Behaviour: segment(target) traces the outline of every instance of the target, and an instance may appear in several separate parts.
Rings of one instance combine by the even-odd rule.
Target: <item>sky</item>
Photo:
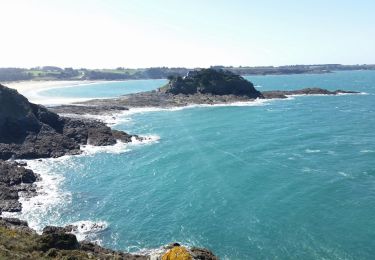
[[[265,0],[261,1],[245,0],[71,0],[0,0],[0,67],[30,67],[50,65],[63,67],[86,68],[114,68],[119,67],[134,68],[163,66],[174,67],[208,67],[212,65],[239,66],[253,66],[336,63],[347,64],[375,64],[375,0]]]

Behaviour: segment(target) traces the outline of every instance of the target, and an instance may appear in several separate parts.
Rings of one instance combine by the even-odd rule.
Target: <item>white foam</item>
[[[306,149],[305,152],[308,153],[318,153],[321,151],[318,149],[314,149],[316,150],[310,149]]]
[[[128,114],[123,111],[119,112],[115,113],[102,115],[90,114],[75,114],[65,113],[59,114],[62,116],[74,118],[78,118],[91,119],[99,120],[110,126],[113,126],[122,123],[126,122],[130,122],[131,120],[130,118],[126,117],[127,115]]]
[[[362,150],[359,152],[364,153],[374,153],[375,151],[373,150]]]
[[[41,233],[43,229],[46,225],[53,225],[64,226],[71,223],[62,223],[59,207],[68,206],[71,202],[72,196],[71,192],[65,191],[61,187],[64,181],[64,176],[53,171],[53,167],[57,164],[64,164],[64,166],[77,167],[71,160],[72,156],[65,156],[58,158],[51,158],[40,160],[22,160],[27,162],[27,167],[40,175],[41,179],[35,183],[38,194],[30,198],[25,197],[20,194],[19,200],[22,204],[22,212],[3,212],[2,217],[16,217],[28,221],[30,227]],[[117,154],[129,151],[135,146],[154,143],[159,141],[160,137],[155,135],[144,136],[142,141],[132,138],[132,143],[125,143],[118,141],[114,146],[103,146],[99,147],[90,145],[82,146],[83,154],[73,156],[89,156],[98,153],[112,153]],[[109,224],[102,222],[94,222],[87,220],[74,223],[72,224],[81,224],[77,231],[77,237],[84,239],[87,238],[94,239],[93,233],[100,231],[106,228]]]
[[[340,171],[339,170],[338,174],[344,176],[344,177],[348,177],[349,175],[347,173]]]
[[[356,95],[368,95],[368,93],[364,92],[360,92],[358,93],[345,93],[329,94],[297,94],[285,95],[289,98],[298,97],[315,96],[339,96]]]
[[[134,137],[132,137],[132,141],[130,143],[126,143],[119,141],[114,145],[108,146],[103,146],[83,145],[82,144],[81,149],[84,153],[80,155],[82,156],[86,156],[91,155],[98,153],[106,153],[119,154],[127,152],[131,150],[131,148],[138,145],[155,143],[159,141],[160,137],[156,135],[148,135],[146,136],[142,136],[143,140],[139,140]]]
[[[35,183],[38,195],[30,198],[24,197],[21,193],[19,201],[22,203],[22,211],[11,213],[5,212],[1,215],[8,217],[17,217],[28,221],[29,226],[39,232],[41,232],[45,225],[51,225],[59,223],[60,215],[55,209],[60,205],[69,203],[71,200],[71,193],[62,190],[61,186],[64,180],[63,176],[55,173],[50,170],[52,164],[57,160],[61,162],[68,163],[68,156],[55,159],[45,159],[41,161],[37,160],[27,160],[27,167],[41,175],[41,180],[36,182]],[[48,215],[48,220],[44,219]]]
[[[141,113],[155,112],[164,111],[168,112],[178,111],[186,109],[205,107],[233,107],[254,106],[261,106],[266,104],[270,101],[272,100],[269,99],[255,99],[257,100],[249,101],[241,101],[229,103],[209,104],[193,104],[184,106],[172,107],[164,108],[166,107],[134,107],[122,112],[123,115],[129,115]]]
[[[108,223],[104,221],[97,221],[86,220],[82,221],[79,221],[71,223],[70,225],[74,226],[73,230],[71,233],[75,235],[76,235],[78,241],[88,240],[93,241],[94,241],[100,244],[102,242],[101,241],[97,239],[97,235],[108,228]]]
[[[145,248],[141,248],[141,249],[137,247],[133,248],[128,248],[128,251],[135,251],[130,249],[136,249],[135,254],[139,255],[148,256],[150,257],[150,260],[157,260],[161,259],[162,255],[164,255],[169,249],[168,250],[169,245],[165,245],[157,248],[151,248],[153,249]],[[185,244],[178,242],[177,243],[184,247],[188,249],[190,249],[193,247],[190,245]]]

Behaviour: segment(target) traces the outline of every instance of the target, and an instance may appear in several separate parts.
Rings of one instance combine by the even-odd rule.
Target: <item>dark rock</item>
[[[16,226],[21,226],[28,227],[28,223],[25,221],[15,218],[2,218],[3,221],[11,225]]]
[[[93,114],[98,115],[112,113],[117,113],[123,111],[128,110],[128,108],[123,106],[118,106],[110,105],[102,106],[80,105],[60,105],[62,106],[51,107],[50,110],[56,113],[63,114],[73,114],[78,115]]]
[[[18,201],[19,197],[19,192],[26,196],[35,195],[36,191],[34,186],[32,184],[38,179],[38,175],[32,171],[21,166],[17,162],[5,161],[0,160],[0,210],[3,212],[17,212],[22,210],[22,204]]]
[[[68,233],[72,231],[73,230],[73,226],[70,226],[70,225],[66,227],[49,226],[44,227],[43,232],[43,234],[47,234],[60,233]]]
[[[26,98],[21,95],[15,90],[0,85],[0,159],[29,159],[59,157],[67,154],[72,155],[81,153],[80,148],[80,144],[89,144],[102,146],[116,144],[116,139],[112,133],[111,129],[103,123],[98,121],[66,118],[61,117],[42,106],[30,103]],[[106,108],[118,111],[126,109],[125,107],[106,106]],[[124,132],[122,141],[128,140]]]
[[[20,212],[22,209],[22,205],[18,200],[12,199],[9,199],[5,200],[1,200],[0,203],[0,208],[2,212]]]
[[[262,92],[263,96],[267,99],[282,98],[286,98],[291,95],[327,95],[348,94],[357,94],[360,92],[350,91],[346,91],[340,90],[330,91],[325,89],[319,88],[303,88],[305,89],[296,90],[292,90],[278,91],[280,90],[272,91],[266,91]]]
[[[166,249],[173,249],[171,248],[176,247],[181,246],[181,244],[177,242],[174,242],[169,244],[163,247]]]
[[[210,250],[203,248],[192,247],[190,250],[191,254],[193,258],[193,259],[206,260],[216,260],[218,259]]]
[[[32,183],[36,181],[37,177],[37,175],[32,171],[16,164],[14,164],[10,162],[2,161],[0,159],[0,183],[2,183],[8,186],[11,186],[23,183]]]
[[[73,139],[80,144],[88,144],[92,145],[101,146],[112,145],[116,143],[116,139],[112,134],[112,130],[107,126],[103,123],[99,121],[78,119],[64,118],[63,134]]]
[[[38,240],[38,246],[40,250],[45,251],[46,251],[52,248],[68,250],[71,250],[78,249],[80,246],[75,235],[68,233],[63,232],[60,230],[55,230],[55,232],[53,232],[43,233]]]
[[[35,230],[29,228],[28,223],[25,221],[20,220],[16,218],[4,218],[0,217],[0,226],[8,228],[8,229],[19,230],[23,232],[25,232],[29,234],[36,234]]]
[[[254,88],[253,84],[242,77],[226,70],[205,69],[189,72],[187,76],[183,78],[181,77],[172,77],[167,85],[158,91],[174,94],[174,95],[181,94],[201,94],[224,95],[246,96],[253,99],[262,97],[262,94]]]
[[[142,138],[138,136],[134,135],[130,135],[124,132],[116,130],[112,130],[112,134],[115,139],[127,143],[127,142],[131,142],[132,141],[132,137],[134,137],[139,140],[142,140]]]

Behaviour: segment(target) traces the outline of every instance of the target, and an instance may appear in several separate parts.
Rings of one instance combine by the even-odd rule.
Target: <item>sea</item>
[[[329,96],[291,96],[287,99],[212,106],[191,106],[184,108],[159,109],[155,108],[133,109],[104,119],[112,128],[147,137],[147,141],[103,147],[85,146],[83,155],[28,161],[29,167],[41,175],[42,181],[37,184],[41,194],[33,198],[21,198],[24,208],[21,214],[13,214],[29,221],[30,225],[40,231],[46,225],[62,225],[75,224],[79,227],[76,233],[79,239],[90,239],[106,247],[133,252],[149,252],[171,242],[178,242],[185,245],[209,248],[222,259],[375,259],[375,71],[341,71],[324,74],[245,76],[260,90],[287,90],[314,87],[357,91],[361,94]],[[64,100],[74,98],[108,98],[155,89],[165,84],[166,80],[136,80],[120,82],[106,82],[43,90],[39,96]]]

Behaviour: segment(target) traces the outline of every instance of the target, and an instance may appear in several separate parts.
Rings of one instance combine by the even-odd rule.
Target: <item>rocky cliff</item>
[[[80,145],[88,144],[102,146],[115,144],[117,138],[124,142],[130,142],[132,137],[138,138],[140,137],[129,135],[124,132],[112,130],[103,123],[98,121],[77,119],[61,117],[42,106],[31,103],[24,97],[15,90],[0,85],[0,159],[8,159],[10,158],[23,159],[58,157],[68,154],[80,154]]]

